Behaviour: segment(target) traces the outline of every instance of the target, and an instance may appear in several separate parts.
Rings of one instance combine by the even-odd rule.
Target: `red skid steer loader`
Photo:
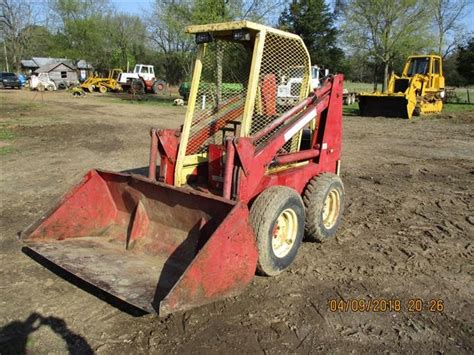
[[[344,190],[339,174],[341,148],[343,75],[328,76],[318,89],[310,91],[310,60],[306,47],[299,36],[246,21],[187,27],[187,32],[194,34],[198,47],[186,116],[183,126],[177,130],[151,129],[149,177],[93,169],[43,217],[20,235],[28,249],[98,288],[148,312],[156,312],[161,316],[241,293],[256,274],[273,276],[285,270],[293,262],[304,235],[314,240],[323,241],[334,235],[340,223],[343,210]],[[293,107],[277,105],[277,87],[284,79],[281,74],[294,67],[301,67],[305,78],[290,89],[301,98]]]

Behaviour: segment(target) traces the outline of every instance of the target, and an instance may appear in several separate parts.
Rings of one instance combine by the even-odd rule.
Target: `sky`
[[[119,11],[122,12],[131,14],[138,15],[148,14],[152,7],[154,0],[111,0]],[[474,32],[474,4],[471,0],[468,10],[467,8],[467,14],[463,21],[464,26],[468,32]]]
[[[152,7],[154,0],[112,0],[116,7],[118,11],[130,14],[139,15],[148,14]]]

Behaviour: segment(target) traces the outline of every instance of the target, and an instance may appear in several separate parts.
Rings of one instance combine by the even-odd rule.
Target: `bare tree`
[[[35,22],[35,16],[32,2],[25,0],[0,0],[0,35],[4,45],[6,61],[11,60],[12,66],[17,71],[19,71],[21,67],[21,59],[30,39],[32,26]]]
[[[434,22],[437,34],[437,51],[441,56],[445,57],[458,45],[458,36],[453,35],[449,44],[448,42],[448,37],[460,31],[459,21],[465,16],[465,12],[467,8],[468,2],[467,0],[430,0],[429,5],[434,17]]]

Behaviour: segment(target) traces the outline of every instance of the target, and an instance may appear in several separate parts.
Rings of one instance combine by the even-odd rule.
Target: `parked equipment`
[[[379,116],[411,118],[414,115],[437,113],[442,112],[445,86],[442,65],[442,57],[434,55],[416,55],[408,58],[403,71],[402,76],[391,75],[386,92],[364,93],[359,94],[359,108],[361,116]]]
[[[119,81],[123,88],[134,94],[144,94],[147,92],[151,92],[155,94],[162,94],[166,92],[167,84],[162,80],[156,79],[154,71],[154,67],[152,65],[136,64],[133,73],[122,73],[119,78]]]
[[[339,175],[341,147],[343,75],[328,76],[316,90],[310,90],[309,79],[311,66],[308,52],[300,36],[246,21],[187,27],[187,32],[195,35],[198,50],[184,125],[179,130],[151,129],[149,177],[93,169],[47,214],[20,235],[30,249],[75,275],[133,305],[161,315],[187,309],[240,293],[250,283],[256,271],[264,275],[276,275],[289,267],[295,257],[305,232],[309,238],[322,241],[334,236],[341,221],[344,199],[344,189]],[[277,114],[277,79],[280,71],[296,65],[304,69],[299,102],[282,114]],[[223,83],[234,83],[240,90],[222,90]],[[158,154],[161,168],[157,171]]]
[[[108,91],[121,91],[122,88],[118,80],[123,71],[120,69],[113,69],[109,71],[108,77],[102,77],[96,74],[96,75],[93,74],[86,79],[81,85],[81,88],[90,92],[91,93],[96,90],[102,93],[106,93]]]
[[[53,91],[57,90],[57,87],[55,83],[50,78],[48,73],[40,73],[37,75],[32,75],[29,80],[29,86],[30,90],[46,91]]]
[[[284,107],[291,106],[299,102],[299,96],[300,88],[304,79],[305,68],[301,66],[294,67],[290,67],[280,75],[277,96],[277,101],[278,105]],[[312,65],[310,72],[310,86],[311,90],[318,88],[321,84],[322,79],[329,75],[329,69],[324,69],[316,65]]]

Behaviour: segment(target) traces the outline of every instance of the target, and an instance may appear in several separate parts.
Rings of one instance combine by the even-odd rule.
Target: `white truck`
[[[139,94],[143,94],[146,92],[152,92],[156,94],[164,93],[166,89],[166,83],[162,80],[157,80],[155,76],[154,67],[151,65],[140,64],[136,64],[134,68],[133,72],[125,72],[120,74],[118,81],[124,90],[128,90],[133,93]]]
[[[281,81],[277,89],[277,104],[282,107],[294,105],[300,101],[299,95],[304,75],[304,67],[290,67],[287,72],[282,74],[280,79]],[[329,69],[324,69],[316,65],[311,67],[311,76],[310,80],[311,90],[319,87],[323,78],[329,75]],[[355,102],[356,94],[349,92],[344,88],[343,95],[343,101],[346,106]]]
[[[287,72],[281,74],[280,83],[277,89],[277,102],[279,106],[292,106],[300,101],[299,95],[304,75],[304,68],[299,66],[288,68]],[[321,79],[329,74],[329,69],[323,69],[316,65],[313,65],[311,69],[310,85],[312,90],[320,86]]]

